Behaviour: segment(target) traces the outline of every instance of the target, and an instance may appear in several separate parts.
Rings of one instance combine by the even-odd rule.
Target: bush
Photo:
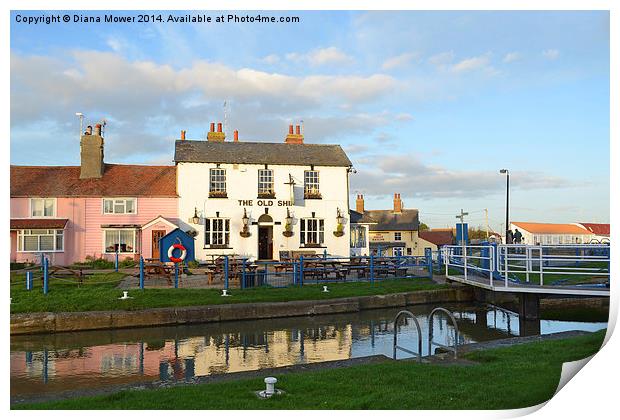
[[[137,265],[136,261],[134,261],[134,259],[130,257],[126,257],[125,259],[119,262],[119,268],[124,268],[133,267]]]
[[[199,267],[200,263],[194,260],[195,261],[188,261],[187,263],[187,267],[191,269],[195,269]]]
[[[26,262],[16,263],[18,262],[11,262],[10,265],[10,270],[19,270],[29,267],[36,265],[34,263]]]

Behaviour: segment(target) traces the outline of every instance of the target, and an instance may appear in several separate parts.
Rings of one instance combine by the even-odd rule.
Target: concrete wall
[[[322,199],[305,200],[303,192],[304,172],[311,167],[296,166],[268,165],[269,169],[274,170],[275,199],[257,199],[258,185],[258,170],[263,169],[265,165],[245,165],[221,164],[220,167],[226,169],[227,179],[227,198],[209,198],[209,168],[215,168],[216,164],[196,163],[178,163],[177,168],[179,203],[179,216],[182,230],[195,229],[198,233],[196,240],[196,260],[205,260],[214,255],[227,255],[236,254],[258,259],[258,225],[253,225],[266,210],[276,224],[273,227],[273,259],[279,259],[279,251],[310,250],[322,255],[325,249],[331,255],[349,256],[350,234],[348,215],[348,176],[346,167],[315,167],[319,172],[319,180]],[[228,249],[213,249],[205,246],[205,218],[216,217],[219,211],[219,217],[230,219],[230,245]],[[316,218],[324,218],[324,248],[301,248],[300,243],[300,218],[311,218],[313,211]],[[283,235],[287,206],[293,218],[293,236],[288,238]],[[344,235],[336,238],[333,233],[337,227],[337,207],[345,218]],[[249,229],[251,236],[247,238],[240,237],[244,207],[250,220]],[[293,204],[289,184],[289,173],[295,181]],[[201,222],[197,224],[189,222],[196,208]]]

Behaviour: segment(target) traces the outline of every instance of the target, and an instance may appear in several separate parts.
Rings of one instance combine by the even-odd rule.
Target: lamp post
[[[505,232],[506,238],[506,243],[512,243],[512,238],[509,238],[509,232],[510,228],[509,221],[509,173],[508,169],[500,169],[500,173],[502,174],[506,174],[506,211],[505,218],[506,228]]]

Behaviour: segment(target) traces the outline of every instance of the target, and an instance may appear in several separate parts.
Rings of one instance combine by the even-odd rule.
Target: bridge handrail
[[[421,328],[416,316],[411,312],[407,310],[402,310],[395,316],[394,321],[394,329],[393,352],[393,359],[396,360],[396,355],[397,349],[417,356],[418,360],[421,360],[422,342],[422,335]],[[408,349],[397,345],[398,335],[398,323],[399,319],[404,316],[407,316],[413,319],[417,330],[418,342],[418,349],[417,353],[412,351]]]

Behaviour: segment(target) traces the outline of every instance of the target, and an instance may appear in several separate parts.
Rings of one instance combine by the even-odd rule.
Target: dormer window
[[[30,201],[30,213],[31,217],[55,217],[56,213],[56,200],[53,198],[32,198]]]

